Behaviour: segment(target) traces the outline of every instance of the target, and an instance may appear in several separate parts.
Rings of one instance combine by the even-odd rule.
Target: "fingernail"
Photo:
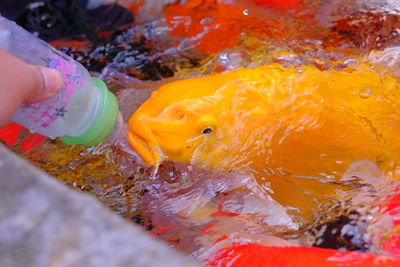
[[[40,68],[43,78],[46,92],[54,93],[57,92],[64,87],[64,79],[62,74],[58,70],[46,68]]]

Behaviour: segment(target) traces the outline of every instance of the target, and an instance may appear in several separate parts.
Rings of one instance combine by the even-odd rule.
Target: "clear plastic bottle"
[[[30,130],[49,137],[60,137],[62,141],[68,144],[82,144],[88,146],[97,144],[109,136],[114,128],[118,119],[119,109],[117,99],[107,88],[103,81],[97,78],[92,78],[83,66],[68,56],[49,45],[6,18],[0,16],[0,47],[27,63],[59,70],[64,76],[65,87],[55,96],[45,101],[39,103],[24,105],[17,111],[12,120],[26,127]]]

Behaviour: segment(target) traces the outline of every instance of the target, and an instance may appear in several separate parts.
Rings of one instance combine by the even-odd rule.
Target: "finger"
[[[56,94],[64,85],[62,74],[57,71],[37,66],[29,65],[15,57],[0,49],[0,126],[6,124],[23,103],[28,104],[44,100]]]
[[[28,96],[24,99],[24,104],[28,104],[43,101],[57,94],[64,86],[64,80],[62,74],[58,71],[54,69],[45,68],[40,66],[29,65],[32,70],[33,76],[32,74],[33,81],[28,89]]]

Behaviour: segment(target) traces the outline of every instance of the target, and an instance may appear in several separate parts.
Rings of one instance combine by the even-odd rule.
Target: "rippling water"
[[[22,154],[19,142],[12,148],[61,181],[78,190],[90,193],[121,215],[141,225],[174,246],[200,260],[206,259],[213,251],[238,241],[249,241],[267,245],[282,246],[292,244],[387,254],[394,253],[387,242],[397,233],[398,214],[397,203],[399,165],[390,166],[393,171],[382,172],[375,162],[366,160],[357,163],[347,177],[337,184],[338,199],[328,199],[324,204],[310,192],[302,192],[308,196],[306,205],[313,205],[317,210],[310,219],[304,220],[296,212],[294,207],[284,207],[274,200],[269,188],[260,186],[251,173],[234,173],[224,170],[213,172],[182,164],[163,163],[157,170],[143,166],[116,142],[106,142],[94,147],[67,146],[56,140],[48,140]],[[98,37],[80,36],[73,40],[60,40],[52,44],[77,58],[94,74],[102,77],[118,97],[125,121],[148,98],[151,92],[163,84],[178,79],[211,74],[243,67],[255,67],[263,64],[278,63],[287,66],[311,65],[321,70],[340,69],[362,61],[370,62],[395,75],[399,75],[399,13],[393,7],[376,2],[362,1],[327,1],[323,6],[317,1],[288,1],[288,5],[279,5],[280,1],[238,1],[233,5],[218,1],[189,1],[161,6],[147,0],[144,6],[128,0],[125,5],[132,10],[153,10],[150,22],[139,11],[135,22],[112,32],[97,32]],[[371,92],[360,92],[360,97],[368,97]],[[22,131],[20,140],[30,133]]]

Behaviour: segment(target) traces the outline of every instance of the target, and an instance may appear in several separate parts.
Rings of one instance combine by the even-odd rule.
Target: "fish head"
[[[129,120],[129,128],[128,140],[133,148],[147,164],[155,165],[164,160],[177,162],[190,163],[200,167],[213,168],[241,166],[250,161],[255,149],[262,149],[253,143],[265,144],[259,140],[263,135],[264,128],[269,127],[270,97],[260,92],[260,87],[265,86],[253,77],[256,70],[239,69],[234,71],[203,77],[193,78],[177,81],[164,85],[154,92],[149,99],[142,104]]]
[[[222,119],[218,111],[223,103],[214,97],[216,91],[224,82],[225,76],[218,76],[209,78],[194,78],[178,81],[164,85],[154,92],[149,99],[142,104],[129,120],[129,126],[128,139],[132,147],[147,164],[156,165],[165,160],[177,162],[191,162],[193,156],[198,147],[212,140],[220,130],[218,125],[220,120]]]
[[[153,165],[159,164],[163,160],[168,160],[178,162],[189,162],[195,150],[204,140],[208,135],[211,135],[217,129],[215,117],[208,111],[210,105],[201,101],[201,99],[194,99],[176,103],[167,107],[161,112],[155,116],[151,116],[142,110],[134,115],[129,122],[130,132],[129,130],[128,139],[131,145],[146,163]]]

